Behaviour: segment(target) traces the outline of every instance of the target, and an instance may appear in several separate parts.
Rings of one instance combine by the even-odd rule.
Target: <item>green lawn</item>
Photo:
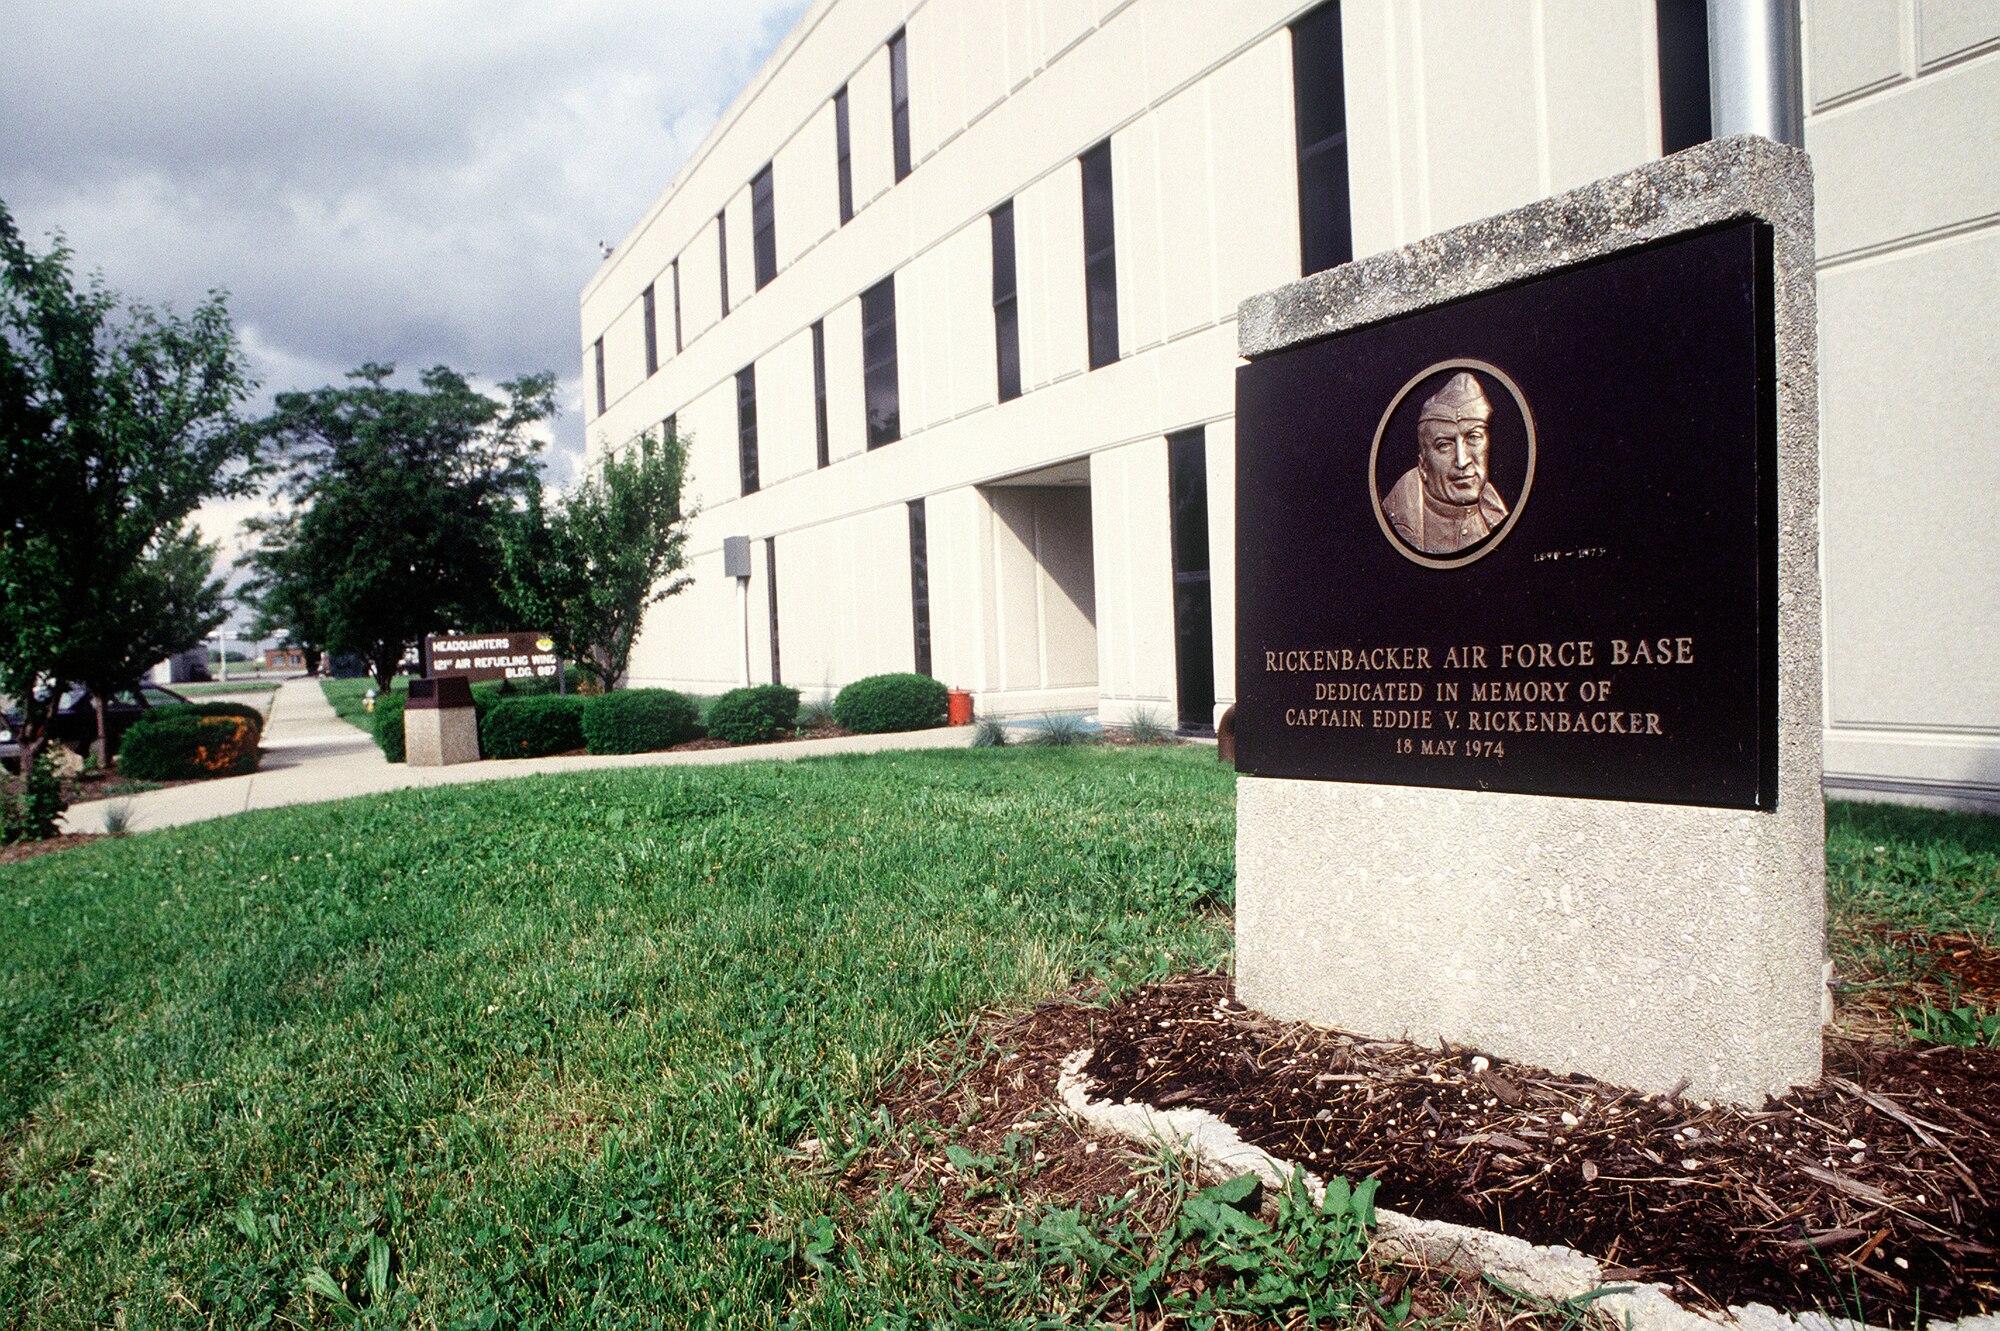
[[[851,1137],[881,1078],[921,1047],[966,1027],[983,1006],[1027,1002],[1090,975],[1120,984],[1226,960],[1232,883],[1232,778],[1206,750],[928,753],[523,779],[259,813],[78,848],[0,870],[0,1327],[337,1325],[352,1300],[364,1326],[866,1325],[875,1316],[949,1319],[980,1296],[954,1286],[922,1245],[881,1242],[865,1276],[816,1277],[801,1239],[830,1208],[829,1181],[788,1153],[803,1136]]]
[[[364,677],[357,679],[322,679],[321,689],[339,717],[373,735],[372,715],[367,710],[365,700],[366,693],[375,687],[372,679]],[[391,692],[407,693],[408,676],[397,675],[391,682]]]

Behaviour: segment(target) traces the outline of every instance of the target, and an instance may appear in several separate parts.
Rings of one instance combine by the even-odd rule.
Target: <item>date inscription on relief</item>
[[[1775,505],[1768,234],[1743,222],[1276,353],[1238,370],[1237,768],[1252,774],[1768,809],[1776,798]]]

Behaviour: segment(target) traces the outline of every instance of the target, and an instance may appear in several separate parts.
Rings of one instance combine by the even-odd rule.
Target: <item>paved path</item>
[[[963,747],[969,742],[971,727],[882,735],[853,736],[724,749],[611,756],[577,756],[485,761],[440,768],[416,768],[388,762],[370,736],[338,717],[315,679],[288,680],[275,694],[262,740],[263,758],[258,773],[172,787],[137,795],[82,803],[71,807],[64,820],[66,831],[102,832],[107,809],[123,804],[129,811],[128,831],[140,832],[247,811],[332,800],[415,786],[438,786],[542,774],[638,766],[709,765],[756,760],[793,760],[830,754]]]

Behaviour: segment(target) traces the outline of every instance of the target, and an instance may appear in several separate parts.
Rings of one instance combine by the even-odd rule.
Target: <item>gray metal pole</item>
[[[1751,132],[1794,147],[1803,147],[1803,108],[1800,24],[1798,0],[1708,0],[1712,133],[1715,138]]]

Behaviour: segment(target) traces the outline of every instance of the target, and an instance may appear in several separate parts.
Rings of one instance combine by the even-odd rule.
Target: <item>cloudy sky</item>
[[[550,368],[563,380],[548,475],[567,481],[583,448],[577,295],[600,261],[598,242],[620,240],[807,6],[803,0],[11,0],[0,48],[0,196],[37,249],[59,229],[88,269],[128,297],[190,310],[210,287],[223,287],[264,393],[320,386],[366,360],[393,361],[408,372],[440,362],[490,381]],[[240,505],[203,514],[211,536],[230,534],[243,512]]]

